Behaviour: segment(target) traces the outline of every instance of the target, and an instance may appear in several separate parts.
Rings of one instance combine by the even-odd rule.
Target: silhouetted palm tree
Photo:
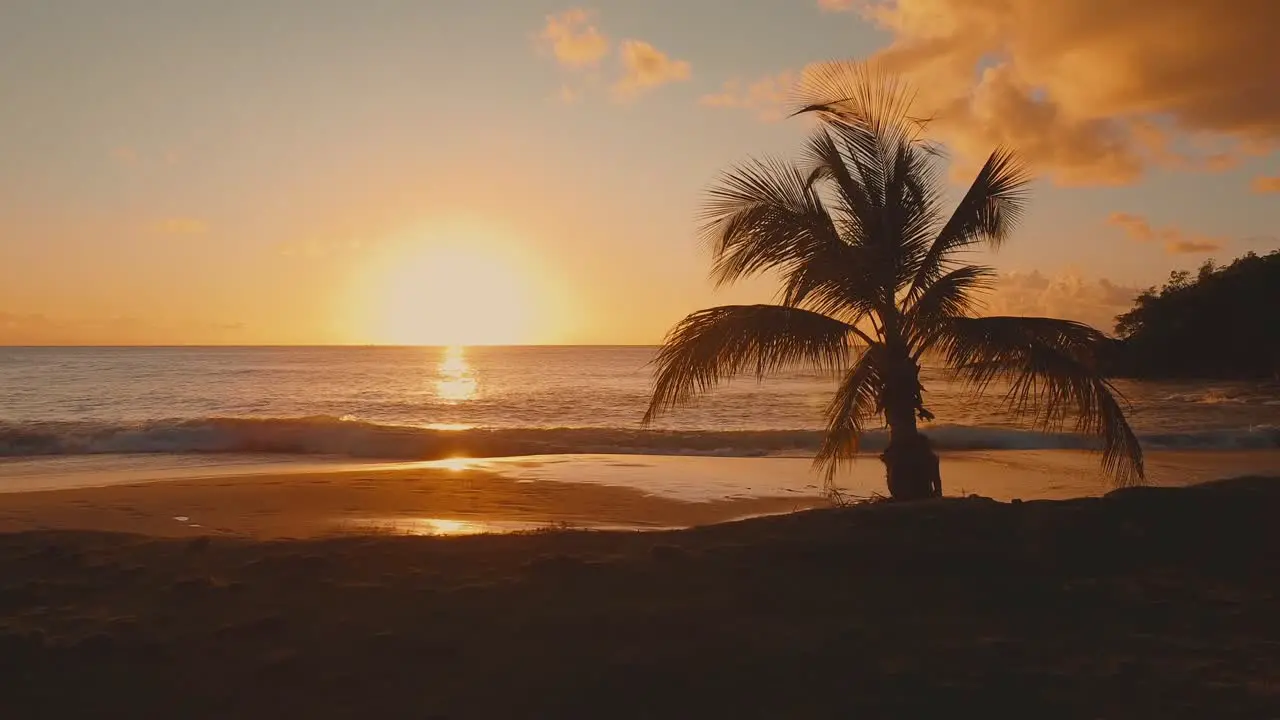
[[[749,372],[761,377],[791,366],[808,365],[844,376],[826,411],[827,431],[815,461],[831,479],[838,466],[856,456],[860,434],[869,421],[883,415],[891,437],[883,455],[890,494],[896,499],[918,499],[941,494],[938,460],[916,422],[934,419],[923,403],[919,374],[922,357],[938,358],[979,394],[999,380],[1010,410],[1047,430],[1074,419],[1077,430],[1101,436],[1103,466],[1123,486],[1143,479],[1142,452],[1110,384],[1100,373],[1097,356],[1106,338],[1100,331],[1073,321],[1036,317],[974,317],[980,295],[996,276],[992,268],[966,262],[967,251],[1001,246],[1021,214],[1031,175],[1010,149],[996,149],[950,216],[945,214],[937,149],[923,138],[923,123],[910,117],[911,96],[899,81],[859,65],[836,63],[811,71],[799,91],[801,114],[813,114],[820,120],[800,163],[777,159],[755,160],[731,170],[714,186],[704,207],[702,231],[714,249],[714,281],[721,286],[768,270],[782,278],[778,305],[723,306],[692,313],[672,329],[656,359],[655,385],[645,422],[736,374]]]

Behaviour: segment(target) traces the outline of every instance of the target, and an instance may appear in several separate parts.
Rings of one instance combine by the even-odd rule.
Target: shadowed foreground
[[[1083,718],[1177,717],[1262,718],[1280,708],[1280,480],[1246,479],[1184,489],[1133,488],[1099,499],[1007,505],[976,499],[810,512],[674,533],[558,533],[449,539],[384,537],[265,543],[230,539],[156,539],[108,534],[30,533],[0,535],[0,717],[387,717],[850,717],[964,716],[983,711],[1009,716]]]

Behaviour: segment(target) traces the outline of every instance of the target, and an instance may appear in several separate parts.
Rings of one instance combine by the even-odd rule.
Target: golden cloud
[[[1118,285],[1106,278],[1088,279],[1073,270],[1049,276],[1039,271],[1002,273],[986,299],[986,312],[997,315],[1056,317],[1084,322],[1105,331],[1111,331],[1116,316],[1129,310],[1140,291],[1137,287]]]
[[[1170,226],[1161,228],[1154,228],[1144,216],[1129,213],[1115,212],[1108,217],[1108,224],[1121,228],[1130,239],[1143,243],[1158,240],[1163,241],[1166,252],[1170,254],[1187,254],[1208,253],[1220,250],[1226,242],[1224,238],[1186,232],[1178,228]]]
[[[1253,179],[1251,186],[1254,192],[1259,194],[1274,193],[1280,193],[1280,176],[1259,176]]]
[[[1122,228],[1131,239],[1141,242],[1147,242],[1155,238],[1155,232],[1144,216],[1120,212],[1112,212],[1108,218],[1108,224]]]
[[[1171,254],[1200,254],[1216,252],[1222,248],[1221,242],[1212,239],[1206,240],[1171,240],[1166,243],[1166,250]]]
[[[571,104],[581,99],[586,89],[606,83],[612,86],[614,98],[620,101],[630,101],[647,91],[669,83],[686,80],[691,77],[692,69],[689,62],[672,58],[649,43],[633,39],[623,40],[617,47],[620,66],[613,80],[605,80],[597,68],[613,49],[612,41],[596,27],[594,13],[584,9],[576,8],[546,18],[546,24],[537,37],[538,45],[555,57],[559,65],[578,74],[578,79],[584,84],[563,84],[557,94],[561,101]]]
[[[583,68],[597,65],[610,52],[610,40],[593,25],[594,16],[591,12],[583,9],[571,9],[557,15],[547,16],[544,28],[538,37],[541,45],[549,50],[561,65],[572,68]]]
[[[620,56],[624,72],[622,77],[614,86],[616,97],[625,100],[630,99],[646,91],[669,83],[687,80],[691,77],[691,66],[689,62],[672,58],[648,43],[636,40],[625,40],[620,47]]]
[[[1239,156],[1269,152],[1280,138],[1280,66],[1270,39],[1280,22],[1280,1],[1239,0],[1228,7],[1214,0],[1133,0],[1124,4],[1106,0],[820,0],[820,7],[830,10],[854,9],[894,35],[892,45],[875,56],[882,66],[906,74],[921,91],[920,100],[942,138],[966,156],[983,157],[994,144],[1009,144],[1062,184],[1132,183],[1151,165],[1212,170],[1230,167]]]

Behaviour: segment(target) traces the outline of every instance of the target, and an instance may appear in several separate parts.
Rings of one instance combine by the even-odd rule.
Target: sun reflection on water
[[[471,366],[466,359],[464,349],[460,346],[452,346],[444,349],[437,369],[438,377],[435,383],[436,394],[441,400],[451,403],[461,403],[475,398],[478,390],[478,381]]]

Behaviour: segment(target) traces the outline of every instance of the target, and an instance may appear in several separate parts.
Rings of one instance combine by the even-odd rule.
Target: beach
[[[884,431],[867,432],[862,455],[828,483],[812,463],[830,378],[795,373],[772,385],[741,384],[657,427],[638,427],[648,383],[644,348],[480,349],[465,355],[438,349],[49,349],[9,351],[0,434],[0,717],[477,718],[825,717],[1260,718],[1279,705],[1280,627],[1277,623],[1280,479],[1280,437],[1274,424],[1277,388],[1228,383],[1130,383],[1149,487],[1116,491],[1088,437],[1018,427],[934,374],[935,400],[948,422],[927,427],[939,455],[946,498],[913,505],[885,503]]]
[[[77,529],[172,535],[213,534],[251,538],[312,537],[381,525],[407,532],[526,529],[547,526],[626,528],[686,527],[821,505],[826,479],[811,466],[823,438],[823,413],[836,381],[826,374],[791,368],[766,382],[730,382],[705,399],[644,426],[641,421],[652,387],[653,347],[319,347],[7,348],[0,352],[0,530]],[[941,368],[926,367],[922,379],[939,421],[924,428],[942,458],[944,491],[951,496],[976,494],[1001,500],[1060,499],[1100,495],[1113,487],[1099,466],[1096,439],[1061,427],[1045,433],[1009,418],[995,387],[989,402],[975,402],[972,391]],[[1226,381],[1116,381],[1133,406],[1130,419],[1144,450],[1148,483],[1174,486],[1273,471],[1280,466],[1279,385]],[[833,480],[843,497],[866,498],[886,492],[884,467],[878,458],[888,434],[874,425],[861,437],[862,458],[843,469]]]
[[[430,467],[331,471],[269,471],[265,474],[197,478],[99,487],[0,494],[0,532],[46,529],[96,530],[173,537],[216,535],[262,539],[323,537],[347,533],[458,534],[528,530],[556,527],[603,528],[679,528],[810,508],[827,504],[817,493],[795,493],[793,497],[741,497],[691,501],[661,496],[624,486],[522,480],[479,469],[453,469],[436,464]]]
[[[183,535],[192,530],[169,527],[152,535],[71,531],[0,533],[0,715],[7,717],[263,718],[746,717],[930,717],[940,715],[1060,718],[1263,718],[1280,706],[1280,621],[1273,610],[1280,595],[1280,479],[1246,479],[1185,488],[1138,488],[1091,499],[1005,503],[976,498],[818,510],[667,532],[549,530],[463,538],[349,534],[293,541]],[[243,483],[287,489],[258,477],[217,488],[182,481],[148,488],[157,496],[247,501]],[[10,511],[20,499],[132,492],[124,486],[9,496]],[[640,517],[636,499],[604,490],[593,502],[628,504],[627,520]],[[667,509],[643,507],[667,523]]]
[[[354,462],[344,459],[293,461],[258,455],[190,458],[115,456],[72,459],[11,460],[0,463],[0,533],[39,530],[90,530],[167,537],[221,536],[258,539],[311,538],[364,532],[426,535],[496,533],[554,528],[646,530],[683,528],[828,506],[828,491],[808,459],[621,455],[559,455],[395,463]],[[1072,451],[949,452],[942,457],[949,496],[979,495],[1000,500],[1066,499],[1101,495],[1112,488],[1097,472],[1095,454]],[[1154,484],[1179,486],[1233,476],[1274,472],[1280,465],[1280,452],[1156,452],[1148,458],[1149,473]],[[858,460],[836,486],[839,499],[870,499],[883,493],[883,466],[873,455]]]

